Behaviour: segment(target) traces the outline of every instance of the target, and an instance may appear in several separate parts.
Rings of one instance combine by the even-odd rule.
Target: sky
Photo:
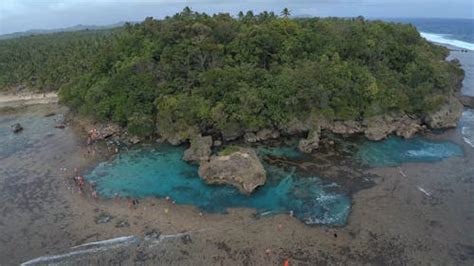
[[[195,11],[211,13],[225,12],[236,14],[241,10],[258,12],[263,10],[272,11],[279,13],[284,7],[288,7],[293,15],[328,16],[339,16],[348,17],[361,15],[367,18],[387,18],[402,17],[407,18],[420,17],[443,18],[474,18],[474,0],[337,0],[293,0],[289,1],[269,0],[200,0],[192,0],[188,1],[180,0],[0,0],[0,34],[36,29],[53,29],[73,26],[78,24],[89,25],[108,25],[126,21],[141,21],[146,17],[162,18],[168,15],[172,15],[181,10],[186,6],[190,6]]]

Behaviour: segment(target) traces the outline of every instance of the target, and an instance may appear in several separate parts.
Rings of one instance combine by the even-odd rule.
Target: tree
[[[362,120],[371,115],[399,112],[420,116],[427,111],[436,109],[444,98],[456,92],[464,73],[458,64],[444,60],[449,53],[448,49],[430,44],[424,40],[413,26],[358,19],[290,19],[290,11],[285,7],[280,18],[269,12],[263,12],[255,16],[252,12],[239,12],[239,18],[234,18],[228,14],[209,15],[186,8],[182,12],[162,20],[147,18],[141,23],[129,24],[114,30],[61,33],[20,38],[0,41],[0,89],[8,89],[22,84],[37,90],[60,90],[60,99],[74,110],[101,120],[110,120],[127,127],[131,133],[147,135],[168,131],[171,135],[190,134],[190,128],[219,134],[224,130],[257,130],[261,128],[277,127],[289,120],[306,116],[311,112],[324,115],[329,119],[349,119]]]

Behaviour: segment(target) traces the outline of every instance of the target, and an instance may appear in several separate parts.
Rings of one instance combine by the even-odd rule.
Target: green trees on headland
[[[238,19],[226,14],[209,15],[186,10],[163,20],[147,19],[139,24],[128,24],[122,28],[109,32],[83,32],[48,35],[0,41],[0,86],[6,87],[24,83],[39,89],[60,89],[60,95],[62,100],[76,110],[103,120],[111,120],[129,128],[133,134],[147,135],[164,130],[182,132],[191,127],[210,132],[223,131],[236,125],[244,129],[255,129],[278,126],[294,117],[302,118],[312,113],[320,113],[332,119],[360,120],[368,116],[390,112],[420,114],[436,107],[443,102],[443,97],[455,91],[462,77],[462,70],[455,64],[444,61],[449,50],[431,44],[421,38],[414,26],[363,20],[365,19],[309,18],[289,19],[289,10],[283,11],[281,18],[271,12],[239,14]]]

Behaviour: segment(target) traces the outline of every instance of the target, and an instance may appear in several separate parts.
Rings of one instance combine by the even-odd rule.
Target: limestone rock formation
[[[464,95],[459,97],[460,102],[466,107],[473,109],[474,109],[474,96],[473,96]]]
[[[264,129],[257,131],[257,133],[251,132],[247,132],[244,136],[244,140],[248,143],[253,143],[261,141],[265,141],[271,139],[276,139],[280,137],[280,135],[279,131],[275,130],[267,129]]]
[[[414,135],[423,129],[421,125],[421,120],[419,119],[412,119],[407,116],[404,116],[399,122],[398,120],[396,131],[395,131],[397,136],[405,138],[405,139],[414,137]]]
[[[456,127],[458,121],[462,114],[463,109],[463,105],[457,98],[451,97],[437,110],[427,114],[424,120],[427,126],[433,129],[449,128]]]
[[[411,138],[418,132],[422,129],[420,125],[421,121],[418,119],[413,119],[406,115],[401,116],[399,115],[381,115],[367,118],[363,123],[365,127],[364,133],[366,137],[370,140],[378,141],[385,138],[392,133],[396,133],[396,135],[405,138]]]
[[[11,126],[13,133],[18,133],[22,131],[23,129],[22,125],[19,123],[17,123]]]
[[[307,138],[306,139],[302,139],[299,141],[298,148],[301,152],[306,153],[311,153],[311,152],[319,147],[321,129],[319,126],[314,129],[310,131]]]
[[[281,126],[281,131],[286,135],[295,135],[310,131],[311,125],[311,124],[306,121],[304,122],[295,118],[293,118],[285,124]]]
[[[211,149],[213,142],[212,137],[210,136],[203,136],[199,135],[191,139],[191,144],[190,148],[185,151],[183,156],[183,160],[193,163],[199,163],[202,161],[208,161],[211,154]]]
[[[249,194],[253,192],[257,187],[263,185],[266,181],[266,172],[257,155],[253,149],[245,148],[239,148],[228,155],[211,157],[210,161],[202,161],[199,170],[199,175],[209,184],[229,184],[238,188],[242,193]]]
[[[335,121],[327,126],[330,131],[337,134],[349,134],[362,133],[363,131],[362,125],[356,121]]]
[[[222,131],[222,137],[224,141],[231,141],[239,138],[240,137],[244,134],[242,127],[237,123],[229,123]]]
[[[258,141],[257,136],[255,133],[251,132],[247,132],[246,134],[245,132],[244,138],[245,142],[250,143],[254,143]]]

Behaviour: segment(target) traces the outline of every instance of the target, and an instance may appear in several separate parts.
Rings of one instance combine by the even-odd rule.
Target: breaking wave
[[[474,43],[471,43],[454,39],[450,38],[450,35],[446,34],[437,34],[431,33],[421,32],[421,36],[429,41],[437,43],[450,45],[464,49],[473,50],[474,50]]]

